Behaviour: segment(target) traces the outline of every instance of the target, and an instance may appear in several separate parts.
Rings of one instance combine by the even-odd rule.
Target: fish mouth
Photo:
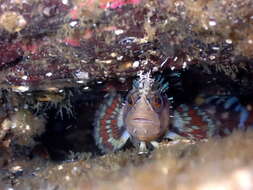
[[[146,123],[153,123],[153,121],[145,118],[137,117],[138,118],[134,118],[133,121],[136,121]]]

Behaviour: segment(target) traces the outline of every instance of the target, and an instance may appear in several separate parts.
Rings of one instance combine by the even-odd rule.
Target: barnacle
[[[8,129],[10,130],[12,137],[12,141],[16,143],[17,144],[21,145],[32,146],[31,147],[35,145],[34,137],[41,135],[44,132],[45,128],[45,122],[44,118],[37,116],[36,116],[29,111],[29,110],[22,109],[17,111],[16,111],[3,121],[2,126],[3,128]]]

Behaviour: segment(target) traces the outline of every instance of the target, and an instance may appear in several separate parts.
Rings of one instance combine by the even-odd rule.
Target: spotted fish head
[[[125,104],[123,108],[124,122],[126,128],[130,135],[138,140],[147,142],[155,140],[164,134],[168,127],[169,123],[169,103],[167,97],[164,93],[165,90],[168,86],[168,84],[163,84],[162,80],[159,79],[155,80],[150,77],[150,73],[144,74],[144,76],[141,72],[139,79],[134,82],[133,88],[127,95]]]

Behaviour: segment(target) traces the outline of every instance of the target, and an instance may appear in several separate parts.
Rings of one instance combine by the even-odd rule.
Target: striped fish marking
[[[115,151],[123,147],[129,138],[132,140],[133,144],[138,146],[140,151],[138,152],[147,152],[146,143],[151,143],[154,147],[159,143],[153,142],[163,136],[168,129],[169,123],[169,101],[164,93],[168,87],[168,83],[164,82],[163,78],[159,77],[155,79],[151,78],[150,73],[144,74],[140,73],[139,78],[133,82],[133,86],[126,97],[125,102],[122,98],[115,90],[109,92],[100,106],[96,113],[94,125],[94,136],[97,146],[104,152]],[[124,105],[121,103],[124,102]]]
[[[206,97],[202,95],[205,100],[201,102],[203,103],[198,107],[203,110],[204,110],[209,113],[210,117],[211,117],[216,120],[216,124],[219,129],[219,132],[220,136],[225,136],[231,134],[233,130],[238,129],[242,130],[246,130],[248,128],[253,126],[253,117],[252,119],[253,114],[252,110],[241,104],[239,99],[237,97],[233,96],[212,96]],[[247,105],[250,107],[251,107],[251,105]]]
[[[200,108],[196,106],[190,106],[183,104],[177,107],[177,108],[173,113],[174,118],[173,116],[170,132],[171,131],[184,138],[190,139],[193,140],[197,140],[206,139],[216,135],[217,134],[217,130],[215,120],[213,120],[205,110],[198,109]],[[166,134],[169,138],[170,134]]]
[[[147,131],[153,127],[149,124],[154,121],[157,125],[158,121],[150,120],[150,118],[160,117],[161,111],[160,106],[165,102],[166,107],[165,111],[168,118],[172,115],[172,119],[164,121],[164,119],[160,119],[159,122],[170,122],[170,127],[165,127],[166,131],[164,138],[176,139],[179,138],[185,138],[197,141],[200,140],[207,139],[214,136],[226,136],[232,133],[236,129],[246,129],[253,126],[253,113],[251,105],[243,106],[238,98],[236,97],[226,95],[210,96],[201,95],[197,98],[198,100],[192,105],[187,105],[183,104],[176,107],[172,113],[167,110],[169,101],[163,93],[168,88],[168,84],[161,79],[154,81],[149,81],[150,84],[145,84],[140,80],[133,81],[133,87],[129,92],[125,100],[114,90],[110,91],[106,96],[96,113],[94,125],[94,135],[97,146],[105,153],[118,150],[124,146],[129,139],[143,151],[146,151],[146,143],[150,143],[155,146],[157,146],[153,140],[163,136],[164,132],[153,134],[153,131]],[[131,122],[128,120],[133,120],[136,124],[131,127]],[[136,135],[137,130],[140,130],[140,136]],[[149,113],[145,112],[144,109],[149,109]],[[138,122],[139,120],[143,120],[141,125]],[[160,98],[158,103],[156,98]],[[130,118],[128,113],[132,114]]]
[[[94,137],[97,145],[103,153],[114,151],[119,149],[123,146],[124,146],[127,141],[129,137],[129,136],[125,131],[123,122],[122,109],[122,97],[114,90],[106,94],[106,95],[103,101],[100,105],[95,115],[94,128]]]

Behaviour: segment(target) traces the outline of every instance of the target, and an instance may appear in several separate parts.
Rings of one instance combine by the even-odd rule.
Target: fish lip
[[[132,120],[134,121],[142,122],[153,123],[153,121],[145,118],[139,117],[137,117]]]

